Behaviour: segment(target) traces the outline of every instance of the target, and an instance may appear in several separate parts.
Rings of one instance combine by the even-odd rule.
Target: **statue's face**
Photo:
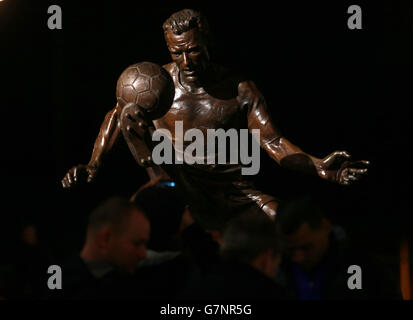
[[[209,61],[209,56],[206,44],[201,33],[196,29],[192,29],[179,35],[177,35],[170,31],[166,31],[166,41],[173,60],[177,65],[181,74],[181,81],[188,83],[196,83],[207,68]]]

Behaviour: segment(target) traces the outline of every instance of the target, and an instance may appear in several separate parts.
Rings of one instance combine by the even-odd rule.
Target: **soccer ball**
[[[167,71],[157,64],[149,62],[141,62],[130,66],[123,71],[117,82],[116,93],[118,103],[122,108],[128,103],[132,102],[138,105],[144,112],[147,117],[152,120],[160,118],[168,111],[172,104],[175,92],[173,80]]]

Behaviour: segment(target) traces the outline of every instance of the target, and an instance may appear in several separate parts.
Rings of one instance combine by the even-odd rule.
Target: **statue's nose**
[[[183,56],[183,64],[185,68],[187,68],[189,64],[189,60],[188,56],[184,51]]]

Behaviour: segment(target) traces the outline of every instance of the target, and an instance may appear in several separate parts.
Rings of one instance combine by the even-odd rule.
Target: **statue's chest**
[[[171,131],[175,128],[175,121],[182,121],[184,131],[193,128],[197,128],[204,132],[208,129],[215,129],[222,128],[226,130],[230,128],[241,128],[243,125],[243,118],[241,114],[238,102],[236,98],[226,99],[222,99],[216,98],[208,94],[196,95],[181,94],[177,93],[175,97],[173,104],[167,114],[156,122],[158,128],[165,128]]]

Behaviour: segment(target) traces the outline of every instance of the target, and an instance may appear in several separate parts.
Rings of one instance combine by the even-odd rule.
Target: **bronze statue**
[[[357,180],[367,172],[368,161],[350,161],[350,155],[345,151],[336,151],[321,159],[317,158],[306,153],[283,136],[271,121],[264,97],[253,82],[231,73],[224,68],[211,62],[208,49],[210,42],[210,34],[207,22],[201,14],[193,10],[185,9],[170,16],[163,25],[165,39],[173,61],[162,67],[171,75],[175,88],[175,95],[172,104],[166,114],[156,119],[148,117],[132,104],[127,106],[131,112],[124,112],[125,102],[120,103],[119,99],[115,108],[108,113],[101,127],[89,164],[77,166],[68,171],[62,181],[64,188],[70,187],[83,178],[90,182],[95,177],[104,157],[111,149],[115,141],[119,138],[123,121],[123,127],[134,125],[151,132],[149,128],[166,128],[173,134],[176,121],[182,121],[184,130],[196,128],[204,132],[208,129],[248,128],[248,130],[260,129],[260,144],[277,163],[286,168],[317,175],[322,178],[339,184],[348,185]],[[190,165],[186,164],[160,167],[151,164],[149,158],[140,160],[135,156],[140,164],[148,167],[148,172],[151,178],[166,171],[176,182],[186,196],[195,218],[208,229],[220,229],[229,218],[237,214],[243,207],[257,204],[267,215],[274,216],[277,205],[277,199],[256,189],[246,176],[240,175],[241,165],[237,164]],[[137,135],[139,139],[133,143],[125,136],[131,149],[140,152],[145,130]],[[175,147],[178,137],[172,136]]]

